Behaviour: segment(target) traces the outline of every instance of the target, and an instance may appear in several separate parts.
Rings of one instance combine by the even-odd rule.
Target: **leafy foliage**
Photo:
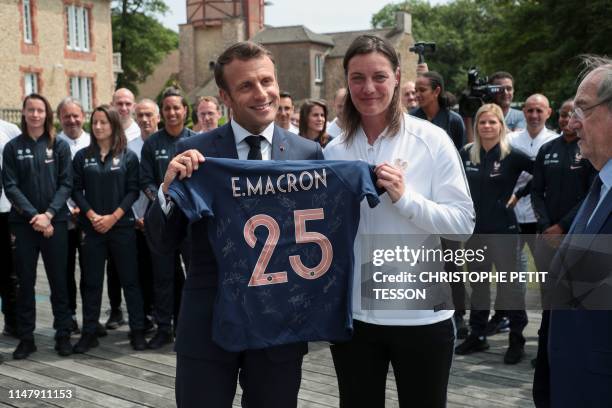
[[[437,48],[435,54],[425,58],[430,70],[438,71],[445,79],[447,90],[457,94],[466,86],[466,74],[469,67],[478,63],[477,53],[482,36],[486,33],[491,24],[494,17],[487,12],[481,2],[469,0],[458,0],[448,4],[433,6],[423,0],[408,0],[401,3],[387,5],[372,17],[371,23],[375,27],[381,27],[393,25],[395,11],[406,11],[412,15],[412,30],[415,41],[435,42]]]
[[[445,78],[448,90],[458,94],[466,85],[466,67],[478,65],[484,75],[501,70],[510,71],[515,78],[516,90],[515,99],[519,100],[537,92],[543,93],[558,104],[575,93],[579,71],[579,55],[588,53],[612,56],[612,27],[609,23],[612,18],[612,3],[608,0],[591,0],[585,3],[569,0],[456,0],[450,3],[433,6],[423,0],[408,0],[401,3],[386,5],[371,18],[373,27],[393,26],[394,12],[402,10],[412,13],[413,35],[416,41],[433,41],[437,43],[436,54],[428,57],[429,69],[439,71]]]
[[[168,53],[178,47],[178,33],[166,28],[155,18],[153,14],[164,14],[169,9],[163,0],[122,0],[113,2],[112,15],[113,41],[113,49],[122,54],[122,65],[123,73],[119,74],[117,87],[125,87],[137,93],[137,83],[144,81],[153,71],[155,67],[164,57]]]

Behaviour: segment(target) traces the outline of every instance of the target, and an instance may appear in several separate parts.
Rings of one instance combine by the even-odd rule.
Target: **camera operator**
[[[502,110],[507,128],[511,132],[517,132],[526,128],[526,123],[524,113],[518,110],[510,107],[514,96],[514,79],[510,73],[503,71],[496,72],[489,78],[479,76],[479,72],[477,67],[471,67],[468,71],[468,88],[462,95],[460,102],[460,113],[464,120],[465,124],[468,142],[473,142],[473,128],[472,119],[477,109],[485,103],[496,103]]]
[[[502,108],[502,112],[504,113],[506,125],[509,131],[519,131],[526,128],[526,123],[524,113],[517,109],[511,108],[511,104],[513,100],[514,92],[514,79],[510,73],[503,71],[498,71],[491,75],[489,79],[489,84],[501,87],[500,92],[496,93],[493,102]]]

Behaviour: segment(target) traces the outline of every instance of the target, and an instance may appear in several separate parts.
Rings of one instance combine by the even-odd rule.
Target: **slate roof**
[[[364,34],[372,34],[381,37],[385,37],[393,43],[401,37],[404,33],[399,32],[394,28],[375,29],[319,34],[315,33],[306,27],[301,25],[296,26],[276,27],[267,26],[264,30],[255,35],[252,40],[263,45],[270,44],[284,44],[308,42],[326,45],[332,47],[327,57],[330,58],[343,57],[352,41],[358,36]]]
[[[269,44],[289,43],[308,42],[326,45],[333,47],[334,43],[332,39],[328,35],[315,33],[306,27],[301,25],[296,26],[276,27],[267,27],[255,35],[252,39],[253,41],[264,45]]]

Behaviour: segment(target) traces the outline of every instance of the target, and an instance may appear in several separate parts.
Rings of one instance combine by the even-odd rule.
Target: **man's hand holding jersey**
[[[190,149],[178,155],[171,160],[166,171],[162,187],[162,192],[167,195],[168,191],[168,188],[172,181],[178,176],[180,180],[191,176],[193,172],[198,169],[200,163],[204,162],[205,160],[204,156],[196,149]]]

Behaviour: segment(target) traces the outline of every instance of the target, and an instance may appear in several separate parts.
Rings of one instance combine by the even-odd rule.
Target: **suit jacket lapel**
[[[228,123],[221,128],[220,128],[218,133],[214,141],[214,145],[216,150],[216,157],[238,159],[238,155],[233,131],[230,123]]]
[[[607,192],[606,196],[601,203],[599,207],[593,215],[593,216],[585,231],[586,234],[595,234],[599,232],[612,211],[612,189]]]
[[[272,145],[271,160],[287,160],[288,156],[287,149],[288,147],[286,135],[281,131],[279,127],[274,126]]]
[[[563,265],[565,270],[571,269],[590,249],[597,233],[600,231],[612,211],[612,190],[610,190],[593,215],[591,222],[587,226],[583,234],[573,235],[574,225],[570,229],[568,236],[569,241],[563,259]],[[584,211],[584,206],[582,206],[579,212],[576,216],[576,220],[580,216],[582,211]]]

